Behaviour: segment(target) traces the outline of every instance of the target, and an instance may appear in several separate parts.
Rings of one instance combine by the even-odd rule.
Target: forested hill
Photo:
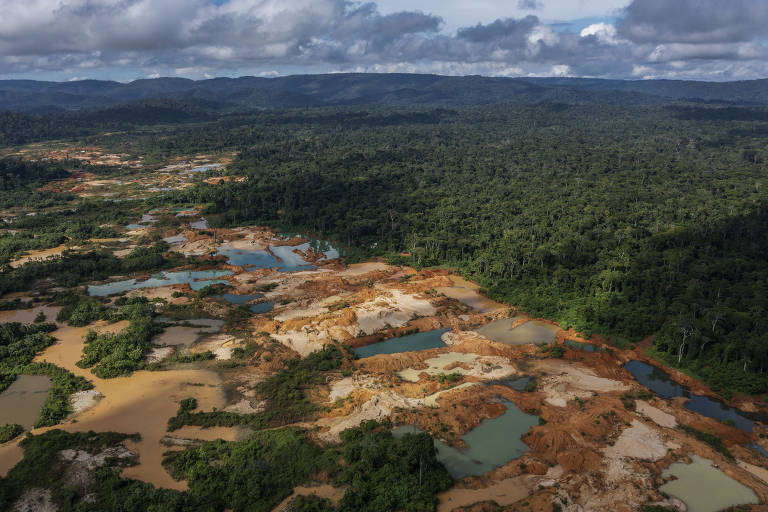
[[[653,80],[634,81],[568,78],[508,78],[469,76],[460,77],[419,74],[329,74],[325,75],[301,75],[272,78],[245,77],[235,78],[219,78],[197,81],[179,78],[142,79],[128,83],[88,80],[61,83],[24,80],[0,80],[0,109],[24,112],[50,112],[63,109],[96,109],[134,101],[152,99],[170,99],[193,103],[204,103],[207,107],[222,110],[247,107],[272,108],[333,106],[368,104],[403,106],[425,105],[438,106],[478,105],[502,102],[524,104],[547,102],[615,104],[626,105],[653,105],[681,99],[697,102],[727,102],[748,105],[768,105],[768,80],[758,80],[718,83],[689,81]]]

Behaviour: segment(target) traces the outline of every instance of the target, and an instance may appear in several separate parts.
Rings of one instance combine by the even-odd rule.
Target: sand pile
[[[677,426],[677,422],[674,416],[658,408],[643,400],[638,400],[636,403],[636,412],[637,412],[647,417],[660,426],[668,428],[673,428]]]
[[[390,416],[395,409],[408,409],[425,406],[424,400],[408,398],[390,391],[386,391],[376,395],[355,409],[350,415],[340,417],[322,418],[315,423],[321,427],[328,427],[327,431],[319,433],[318,437],[322,440],[329,443],[336,443],[340,441],[340,433],[349,428],[356,427],[364,420],[382,420]]]
[[[548,360],[534,362],[533,367],[549,375],[540,380],[540,389],[547,395],[545,401],[551,405],[558,407],[565,407],[568,401],[578,399],[585,399],[591,397],[594,393],[627,391],[630,387],[618,381],[596,376],[592,370],[571,362]]]
[[[506,358],[498,356],[482,356],[472,353],[447,352],[425,360],[426,368],[421,369],[413,368],[407,368],[396,373],[403,379],[410,382],[418,382],[422,374],[433,376],[444,374],[456,373],[467,376],[471,376],[487,380],[502,379],[517,373],[517,369]]]

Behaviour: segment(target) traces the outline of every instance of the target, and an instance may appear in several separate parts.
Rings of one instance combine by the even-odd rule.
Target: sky
[[[199,79],[220,76],[274,76],[310,73],[353,72],[407,72],[452,75],[517,76],[573,76],[630,79],[666,78],[721,81],[768,78],[768,0],[378,0],[372,3],[343,0],[0,0],[0,79],[75,80],[90,78],[124,81],[165,76]]]

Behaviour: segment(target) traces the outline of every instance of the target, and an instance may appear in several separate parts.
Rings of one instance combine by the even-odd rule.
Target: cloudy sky
[[[0,0],[0,78],[26,78],[64,80],[92,78],[126,80],[169,75],[192,78],[252,75],[262,76],[330,72],[411,72],[459,75],[478,74],[493,76],[582,76],[616,78],[656,78],[730,80],[768,77],[768,0],[378,0],[370,3],[341,0]]]

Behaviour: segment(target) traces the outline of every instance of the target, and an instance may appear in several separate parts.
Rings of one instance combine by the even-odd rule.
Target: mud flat
[[[479,289],[477,285],[458,276],[452,275],[449,277],[454,284],[448,287],[438,287],[436,291],[461,302],[476,311],[481,313],[485,313],[500,309],[508,308],[508,306],[490,299],[480,294]]]
[[[716,512],[735,505],[752,504],[760,503],[758,497],[754,491],[726,475],[721,471],[713,466],[710,460],[694,455],[691,464],[676,462],[663,472],[665,477],[673,476],[677,478],[661,486],[659,490],[681,499],[688,506],[688,512]]]
[[[186,326],[174,325],[166,327],[164,331],[152,340],[154,344],[169,346],[190,346],[207,335],[219,332],[224,322],[218,319],[192,319],[187,321],[192,327]]]
[[[559,329],[558,327],[539,321],[529,321],[520,325],[514,326],[520,320],[516,318],[507,318],[490,322],[477,330],[478,333],[491,340],[510,345],[515,345],[547,343],[553,342]]]
[[[30,251],[25,255],[18,259],[11,262],[10,265],[13,268],[17,268],[31,261],[42,261],[49,258],[61,255],[67,248],[67,245],[63,244],[56,247],[47,249]]]
[[[32,323],[40,312],[44,314],[47,322],[53,322],[61,308],[57,306],[37,306],[37,307],[26,309],[0,311],[0,324],[16,322],[27,324]]]
[[[51,385],[50,377],[38,375],[19,375],[13,383],[4,391],[0,395],[0,425],[17,423],[28,429],[32,428],[40,413],[41,409],[47,398]]]

